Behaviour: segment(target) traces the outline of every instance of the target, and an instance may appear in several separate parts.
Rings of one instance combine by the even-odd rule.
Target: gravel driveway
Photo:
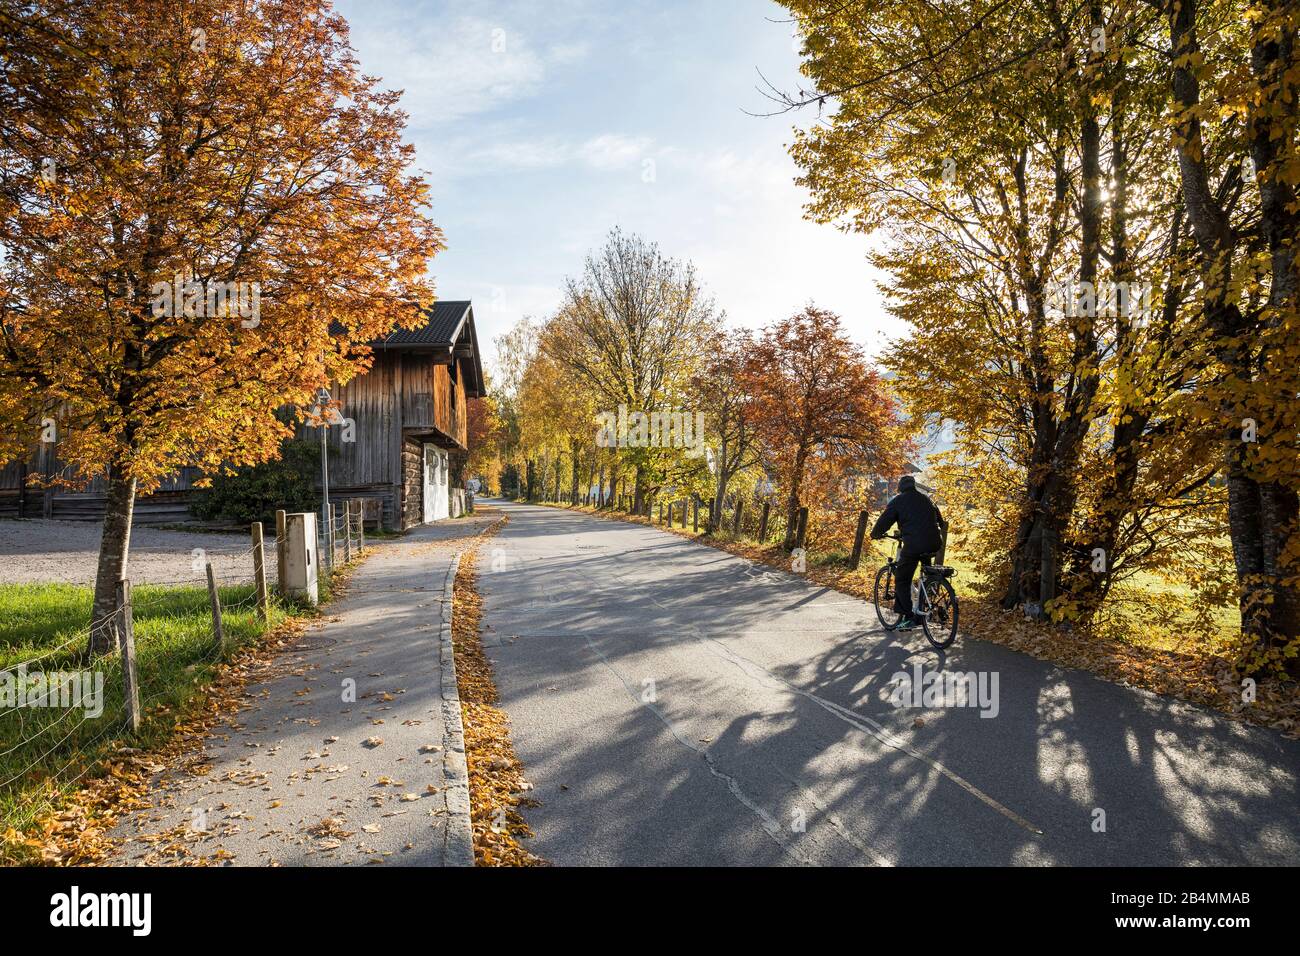
[[[54,582],[94,584],[101,531],[101,523],[37,520],[0,520],[0,584]],[[254,579],[250,535],[197,533],[138,527],[132,530],[128,576],[133,583],[201,584],[205,582],[204,560],[211,561],[221,583]],[[275,581],[275,555],[272,530],[266,550],[268,580]]]

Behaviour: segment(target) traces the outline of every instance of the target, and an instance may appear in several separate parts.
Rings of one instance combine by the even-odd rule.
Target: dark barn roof
[[[386,337],[370,343],[371,347],[378,350],[394,350],[441,353],[452,352],[458,357],[468,359],[468,374],[465,382],[466,394],[470,397],[482,397],[485,393],[484,380],[473,317],[472,304],[469,300],[438,300],[427,310],[425,323],[413,329],[396,329]]]
[[[426,313],[428,318],[425,324],[410,330],[398,328],[385,338],[371,344],[376,348],[394,348],[432,346],[452,347],[467,317],[472,319],[472,304],[468,301],[440,301],[435,302]]]

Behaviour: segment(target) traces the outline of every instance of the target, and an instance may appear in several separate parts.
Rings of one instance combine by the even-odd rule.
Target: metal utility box
[[[287,596],[305,600],[312,605],[318,604],[318,575],[319,557],[317,546],[316,514],[308,512],[286,514],[285,585]]]

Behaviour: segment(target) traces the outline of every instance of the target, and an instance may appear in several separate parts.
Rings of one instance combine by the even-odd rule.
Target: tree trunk
[[[643,482],[644,478],[642,465],[638,463],[635,468],[634,477],[634,505],[633,510],[634,514],[640,515],[643,509],[644,493],[644,487]]]
[[[92,613],[92,624],[89,637],[88,654],[93,658],[110,652],[115,648],[117,632],[115,615],[117,583],[126,575],[136,487],[135,479],[123,479],[121,465],[110,466]]]
[[[721,522],[728,481],[727,440],[724,432],[721,440],[717,462],[717,477],[713,505],[710,511],[710,516],[706,528],[707,533],[712,534],[716,532]]]
[[[787,499],[786,527],[782,546],[785,551],[790,552],[795,548],[803,469],[806,462],[806,449],[800,448],[796,454],[795,466],[791,476],[791,485]]]

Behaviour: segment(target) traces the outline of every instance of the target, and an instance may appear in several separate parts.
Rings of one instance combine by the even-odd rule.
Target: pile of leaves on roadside
[[[542,859],[529,851],[521,841],[533,835],[521,812],[521,808],[538,805],[528,795],[532,788],[511,745],[509,719],[500,707],[491,664],[484,651],[480,636],[481,603],[476,586],[476,552],[465,553],[454,584],[453,638],[468,770],[475,860],[478,866],[546,866]],[[495,533],[504,523],[504,519],[485,533],[484,538]]]
[[[1289,738],[1300,738],[1300,687],[1293,682],[1259,681],[1251,701],[1241,678],[1228,660],[1214,655],[1192,655],[1144,647],[1081,628],[1071,630],[1030,620],[1017,611],[1005,611],[990,602],[962,596],[960,629],[963,635],[986,640],[1058,665],[1086,670],[1109,680],[1213,708],[1233,718],[1273,728]],[[761,546],[751,541],[724,540],[668,528],[646,518],[580,508],[598,516],[654,526],[780,570],[790,571],[791,557],[777,545]],[[810,565],[802,576],[815,583],[871,601],[873,580],[869,574],[851,572],[843,567]]]

